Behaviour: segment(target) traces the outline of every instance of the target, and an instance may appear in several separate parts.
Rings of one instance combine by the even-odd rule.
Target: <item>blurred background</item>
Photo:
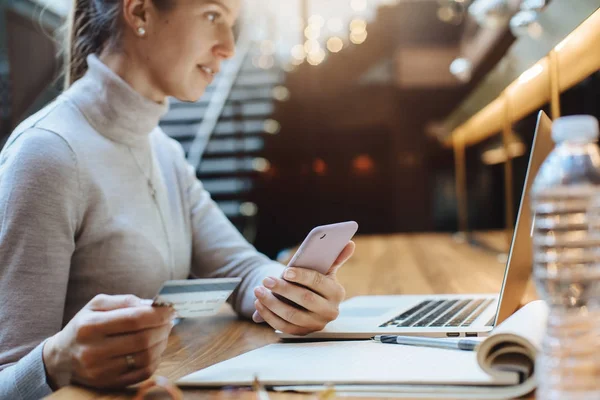
[[[459,148],[452,136],[500,96],[512,82],[538,79],[543,72],[539,63],[600,7],[598,0],[246,0],[244,13],[236,29],[238,55],[225,63],[221,74],[197,103],[184,103],[171,99],[170,111],[159,124],[167,134],[181,142],[200,179],[227,216],[251,243],[271,257],[300,242],[313,226],[352,219],[359,223],[359,234],[381,234],[403,232],[461,232],[457,239],[476,242],[476,232],[511,229],[516,218],[538,109],[550,111],[548,99],[542,95],[530,109],[509,109],[504,130],[491,124],[488,132],[464,138]],[[73,0],[3,0],[0,4],[0,138],[3,142],[18,123],[54,99],[63,88],[60,34]],[[588,71],[559,96],[561,115],[590,114],[600,117],[600,72]]]

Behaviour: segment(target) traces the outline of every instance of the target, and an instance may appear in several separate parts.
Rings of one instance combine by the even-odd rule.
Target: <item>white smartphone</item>
[[[348,221],[328,225],[318,226],[312,229],[306,237],[288,264],[288,267],[308,268],[323,274],[327,273],[339,255],[358,230],[358,224],[354,221]],[[275,293],[272,294],[285,303],[301,309],[305,308],[288,299]],[[292,283],[299,286],[303,286],[296,283]],[[281,278],[285,279],[282,274]]]
[[[354,221],[347,221],[328,225],[318,226],[311,230],[302,243],[288,264],[288,267],[295,267],[312,269],[323,274],[327,273],[341,252],[358,230],[358,224]]]

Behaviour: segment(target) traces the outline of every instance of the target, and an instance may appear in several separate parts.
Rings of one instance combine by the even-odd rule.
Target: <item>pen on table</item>
[[[256,399],[259,400],[269,400],[270,398],[267,392],[262,384],[259,380],[257,375],[254,376],[252,387],[256,395]]]
[[[468,339],[457,339],[435,338],[423,337],[407,336],[385,335],[378,335],[371,338],[374,341],[382,343],[409,345],[440,348],[472,351],[476,351],[480,343],[480,341]]]

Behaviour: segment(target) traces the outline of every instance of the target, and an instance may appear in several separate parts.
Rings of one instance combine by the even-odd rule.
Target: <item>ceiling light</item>
[[[463,0],[437,0],[440,6],[437,11],[437,15],[439,19],[443,22],[456,25],[462,23],[464,17],[465,11],[465,5]]]
[[[471,61],[465,58],[456,58],[450,65],[449,69],[452,75],[456,77],[459,81],[465,83],[470,81],[472,77],[473,67]]]
[[[319,27],[314,25],[309,25],[309,26],[305,28],[304,33],[306,38],[310,40],[316,40],[320,35],[321,31]]]
[[[351,32],[356,32],[358,33],[366,30],[367,24],[365,20],[359,19],[355,19],[350,22],[350,28]]]
[[[304,49],[307,54],[309,54],[316,53],[321,47],[318,41],[314,40],[307,40],[304,45]]]
[[[510,8],[507,0],[475,0],[468,9],[469,13],[477,22],[480,25],[487,28],[499,28],[507,25],[509,21],[511,14]]]
[[[281,129],[281,126],[279,122],[273,119],[266,119],[263,124],[263,128],[266,133],[274,135],[279,133]]]
[[[335,53],[340,52],[343,48],[343,42],[341,38],[337,37],[332,37],[328,39],[327,44],[327,48],[330,52]]]
[[[305,48],[302,44],[297,44],[292,48],[291,53],[293,58],[297,60],[302,60],[306,57],[306,53]]]
[[[543,30],[542,26],[538,23],[538,13],[534,11],[520,11],[512,17],[510,21],[510,25],[511,33],[516,37],[527,35],[535,39],[539,39],[543,35]]]
[[[307,59],[308,63],[311,65],[315,66],[321,64],[324,60],[326,56],[325,51],[321,48],[319,48],[318,51],[314,52],[308,54]]]
[[[523,1],[520,6],[521,10],[527,10],[539,12],[545,9],[549,2],[548,0],[523,0]]]
[[[255,171],[260,172],[265,172],[269,170],[271,165],[269,161],[266,159],[261,157],[257,157],[252,160],[252,166]]]
[[[241,204],[239,208],[240,212],[243,216],[250,217],[256,216],[258,212],[258,208],[256,204],[252,202],[245,202]]]
[[[350,41],[355,44],[362,44],[366,39],[368,34],[367,31],[354,32],[354,30],[350,35]]]
[[[439,19],[443,22],[449,23],[455,18],[455,14],[454,10],[450,7],[443,6],[438,8],[437,15]]]
[[[259,68],[267,70],[273,68],[275,63],[274,57],[270,55],[263,55],[258,58],[258,66]]]
[[[320,29],[321,28],[324,26],[325,22],[324,18],[320,15],[312,15],[309,19],[308,21],[309,25],[317,27]]]
[[[365,0],[351,0],[351,5],[350,3],[352,10],[353,10],[357,12],[365,11],[367,7],[367,1]]]
[[[289,100],[290,96],[290,92],[288,88],[284,86],[278,85],[273,88],[272,92],[273,98],[281,102],[283,102]]]

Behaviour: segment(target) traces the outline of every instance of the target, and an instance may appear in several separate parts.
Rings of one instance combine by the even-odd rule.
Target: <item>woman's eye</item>
[[[219,19],[220,15],[219,13],[215,12],[210,12],[206,14],[206,16],[209,21],[214,23],[215,22]]]

